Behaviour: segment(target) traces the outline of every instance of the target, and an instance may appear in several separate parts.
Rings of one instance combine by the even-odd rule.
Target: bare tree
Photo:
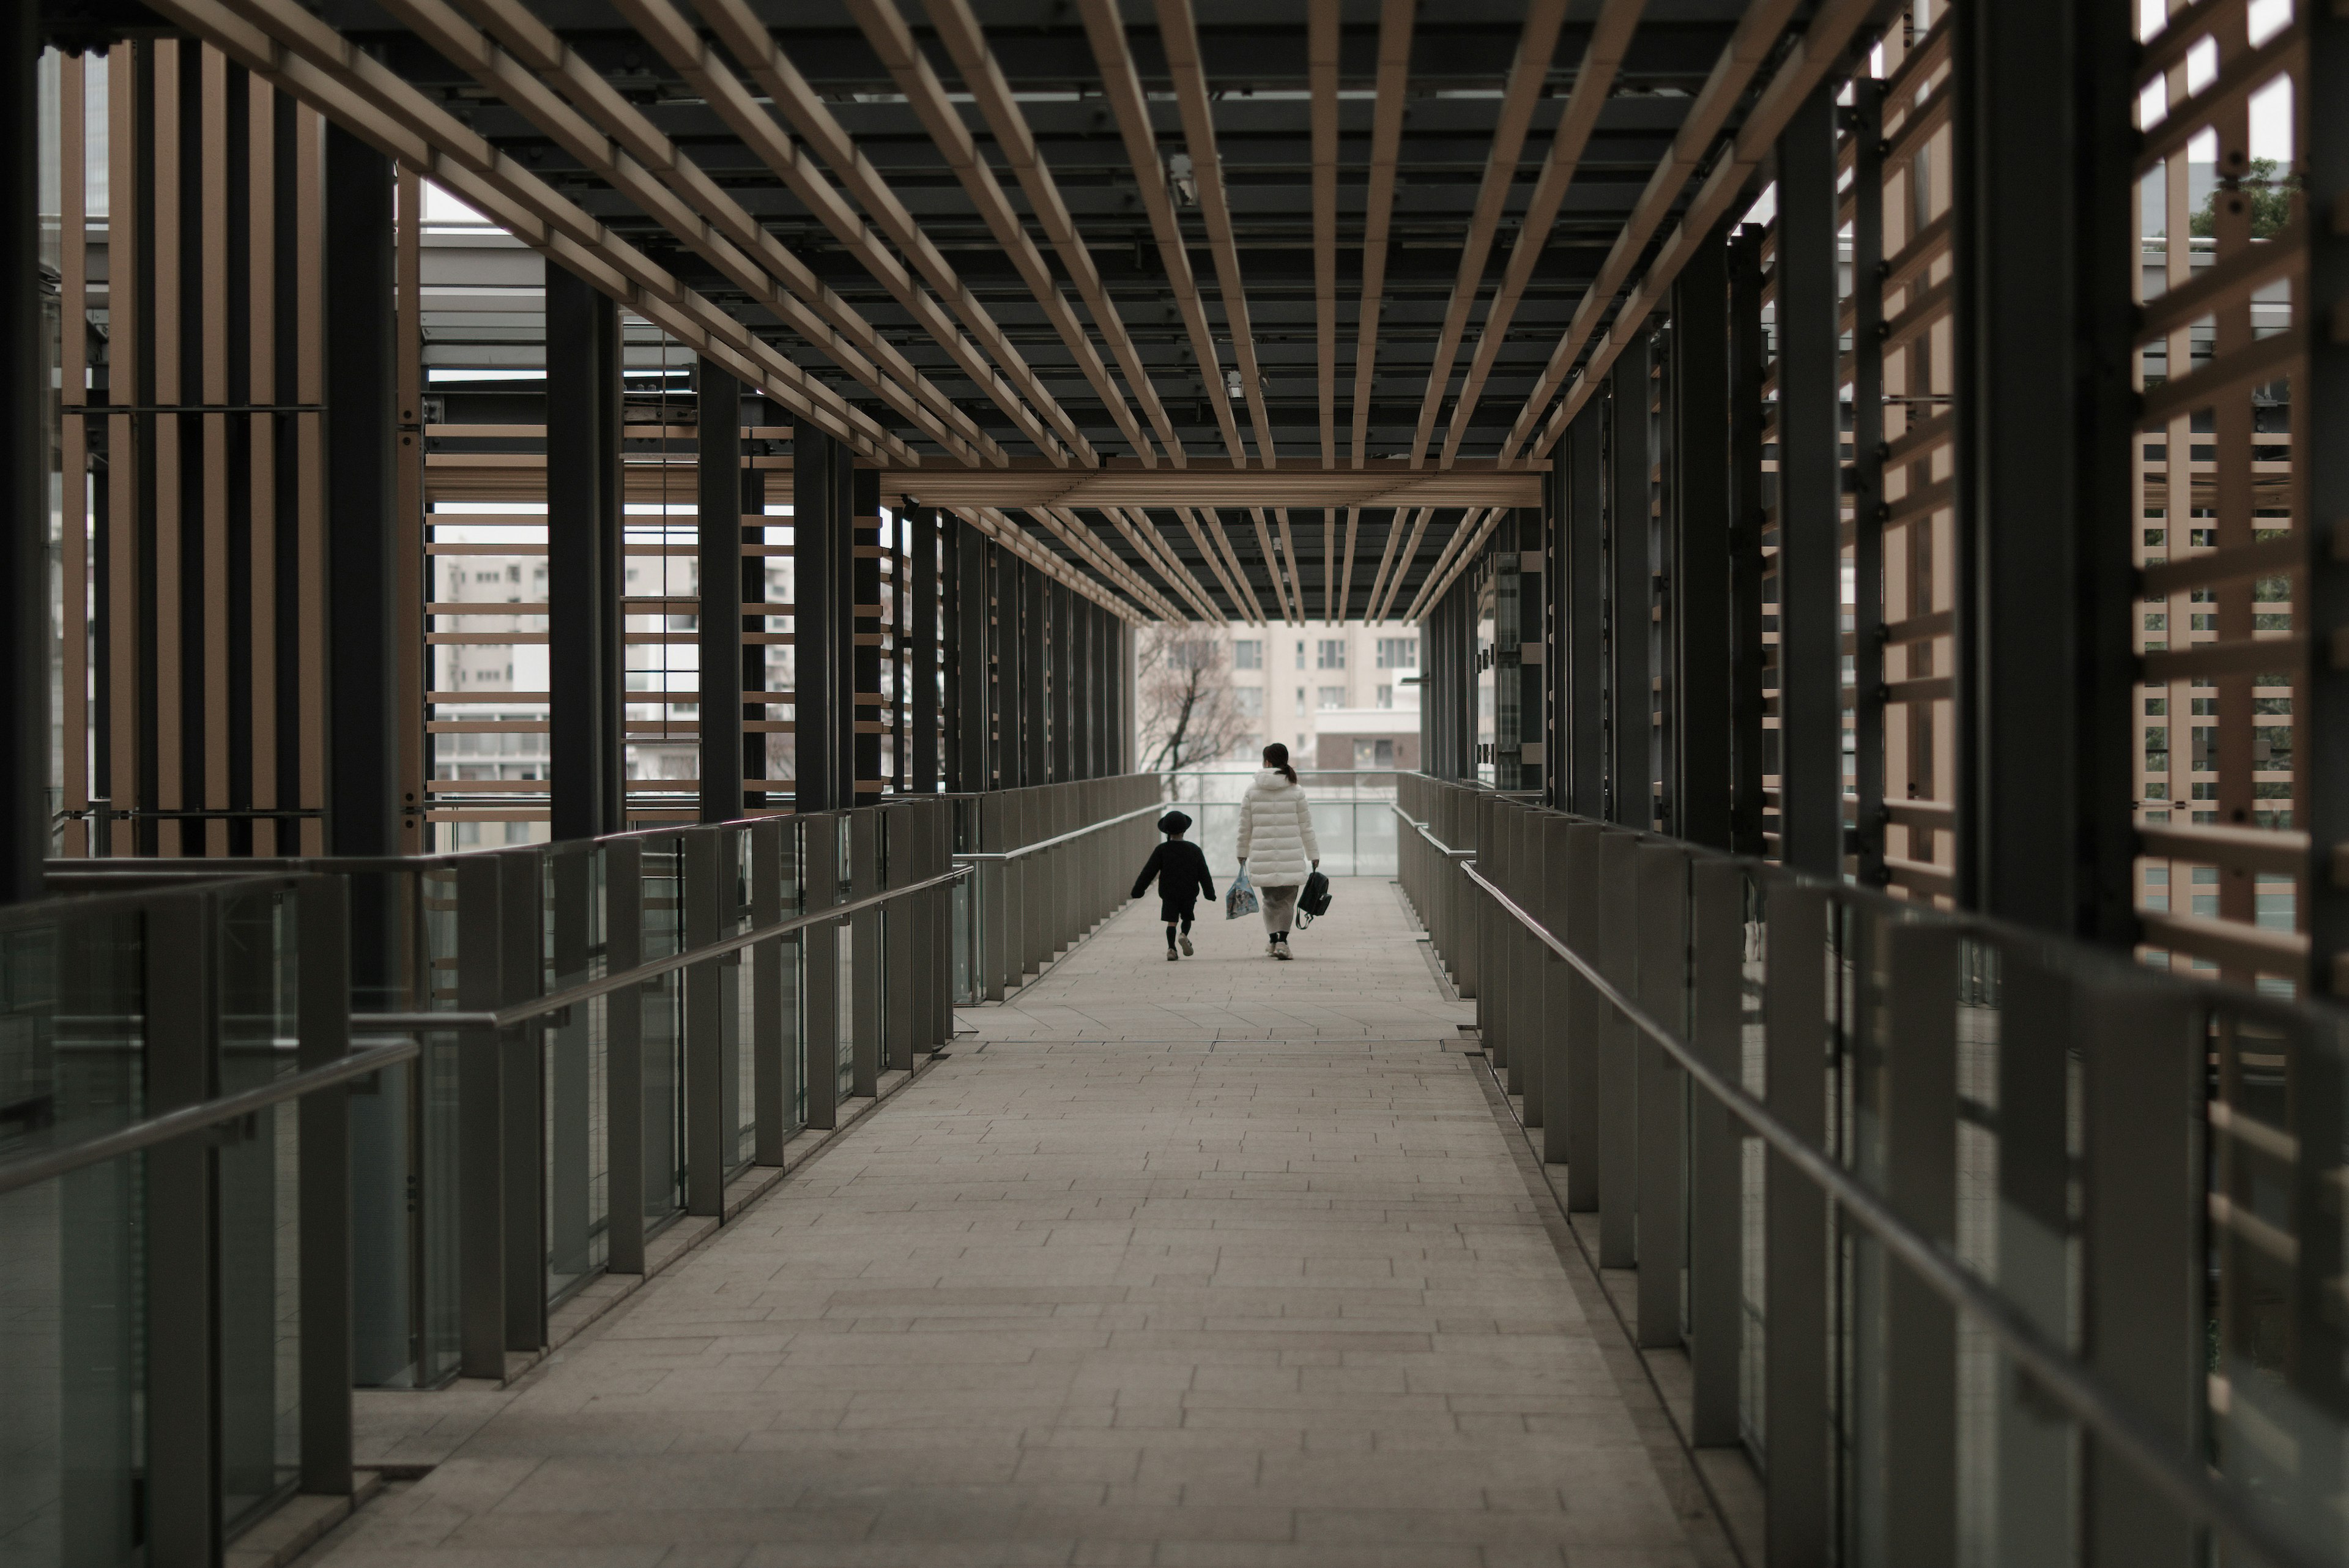
[[[1229,653],[1224,640],[1201,628],[1180,625],[1158,625],[1145,629],[1137,645],[1138,731],[1146,769],[1171,774],[1220,758],[1237,747],[1249,730],[1229,677]]]

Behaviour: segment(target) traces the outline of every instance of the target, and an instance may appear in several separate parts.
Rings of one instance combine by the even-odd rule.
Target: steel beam
[[[1841,436],[1837,403],[1837,213],[1833,87],[1821,87],[1797,108],[1779,140],[1775,285],[1778,390],[1777,576],[1780,860],[1818,877],[1840,877],[1843,857],[1840,587]]]
[[[547,536],[551,831],[554,840],[582,839],[621,831],[625,826],[625,736],[621,596],[623,586],[618,402],[621,386],[617,306],[570,270],[551,263],[545,268],[547,377]]]
[[[2335,857],[2349,842],[2349,664],[2314,658],[2306,668],[2297,732],[2300,805],[2306,809],[2311,859],[2300,883],[2311,944],[2311,990],[2349,997],[2349,885],[2334,876]],[[2349,424],[2349,347],[2335,335],[2310,333],[2305,373],[2293,388],[2304,430],[2333,431],[2333,438],[2295,444],[2294,455],[2305,485],[2307,510],[2296,524],[2309,533],[2303,605],[2295,607],[2313,649],[2335,648],[2349,635],[2349,443],[2338,436]],[[2308,205],[2308,321],[2329,310],[2336,323],[2349,296],[2349,95],[2333,91],[2312,95],[2302,111],[2303,187]],[[2349,81],[2349,18],[2320,6],[2308,13],[2309,58],[2304,82]]]
[[[1673,831],[1693,843],[1725,849],[1731,845],[1732,696],[1730,381],[1727,242],[1723,234],[1700,251],[1674,286],[1670,390],[1672,467],[1666,574],[1671,599]]]
[[[326,136],[326,234],[324,314],[334,326],[326,348],[326,433],[329,571],[327,606],[329,712],[326,841],[332,855],[388,856],[398,852],[396,649],[401,640],[394,626],[395,310],[394,179],[390,159],[336,125]],[[355,921],[354,938],[366,947],[366,922]]]
[[[1728,278],[1727,367],[1728,528],[1729,847],[1736,854],[1758,857],[1764,852],[1764,731],[1762,538],[1764,514],[1775,479],[1762,472],[1764,362],[1761,327],[1760,231],[1741,227],[1731,239],[1726,260]]]
[[[1609,400],[1608,453],[1607,596],[1608,753],[1606,815],[1609,820],[1644,831],[1652,827],[1654,809],[1650,740],[1653,705],[1648,631],[1651,601],[1650,400],[1651,395],[1649,348],[1644,334],[1636,333],[1614,366]]]
[[[2137,246],[2132,217],[2132,14],[2120,0],[1990,0],[1956,16],[1955,303],[1958,537],[1956,886],[1960,904],[2043,929],[2109,943],[2134,940],[2135,691],[2132,448],[2136,417],[2130,348]]]
[[[36,898],[42,893],[42,860],[49,853],[50,643],[47,475],[50,470],[48,336],[44,327],[39,182],[41,99],[36,77],[42,50],[39,6],[14,6],[0,50],[5,50],[10,128],[0,163],[0,445],[8,486],[0,500],[0,625],[5,625],[5,710],[0,710],[0,904]],[[78,336],[84,331],[84,299],[63,301],[63,331]],[[68,526],[78,527],[79,508],[67,510]],[[67,476],[78,489],[81,474]]]
[[[698,452],[697,561],[700,820],[704,823],[731,822],[742,816],[745,769],[743,728],[742,552],[740,384],[720,367],[705,358],[697,364]]]
[[[841,448],[827,434],[803,420],[793,426],[794,678],[792,686],[796,810],[802,813],[832,810],[844,804],[837,781],[848,760],[835,741],[846,699],[845,672],[840,652],[849,635],[840,607],[844,597],[849,536],[846,493],[837,482]]]

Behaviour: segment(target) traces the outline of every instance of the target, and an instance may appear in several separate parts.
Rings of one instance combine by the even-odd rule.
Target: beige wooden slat
[[[1154,466],[1158,456],[1093,343],[1063,296],[1058,282],[1010,203],[997,175],[979,151],[975,138],[916,41],[895,0],[846,0],[848,8],[956,175],[999,245],[1003,249],[1138,458]]]
[[[1605,0],[1577,72],[1574,85],[1523,215],[1519,242],[1512,248],[1503,277],[1480,328],[1476,347],[1451,417],[1441,455],[1442,466],[1451,467],[1468,431],[1473,413],[1544,248],[1539,237],[1547,234],[1576,173],[1635,32],[1646,0]]]
[[[1037,222],[1041,226],[1149,420],[1161,445],[1178,467],[1185,462],[1185,451],[1154,383],[1102,282],[1090,247],[1081,237],[1012,91],[967,0],[926,0],[926,9],[939,38],[987,122],[999,155],[1014,172]]]
[[[1449,385],[1452,368],[1475,300],[1503,209],[1513,186],[1533,113],[1544,89],[1566,10],[1566,0],[1527,0],[1516,53],[1505,83],[1475,203],[1462,244],[1456,275],[1432,360],[1409,452],[1413,467],[1423,462]],[[1542,231],[1527,225],[1526,236],[1529,245]]]
[[[791,62],[746,0],[698,0],[698,13],[767,95],[773,112],[788,120],[908,261],[946,301],[994,365],[978,360],[973,375],[1046,455],[1090,465],[1099,461],[1085,436],[892,190],[856,148],[853,138]],[[893,294],[921,295],[896,256],[873,240],[873,229],[849,211],[821,176],[795,157],[785,181]],[[619,8],[673,58],[685,46],[674,30],[681,16],[669,0],[615,0]],[[808,190],[822,185],[824,200],[810,201]],[[703,75],[717,65],[704,54]]]
[[[1379,321],[1383,297],[1390,233],[1417,0],[1382,0],[1374,99],[1372,146],[1366,189],[1361,292],[1359,307],[1350,425],[1351,465],[1360,470],[1367,459],[1368,425],[1373,393]]]
[[[1192,348],[1227,449],[1236,462],[1246,462],[1247,452],[1225,394],[1223,358],[1216,348],[1190,262],[1187,244],[1174,211],[1162,156],[1115,0],[1079,0],[1079,7],[1102,81],[1104,96],[1116,120],[1168,280],[1190,339]]]
[[[1514,456],[1527,440],[1615,295],[1620,290],[1687,183],[1695,173],[1753,79],[1775,50],[1795,7],[1794,0],[1757,0],[1740,19],[1730,40],[1692,103],[1668,153],[1652,174],[1529,396],[1526,405],[1501,448],[1504,458]]]
[[[553,137],[576,158],[654,215],[694,250],[774,312],[799,335],[962,461],[998,456],[991,439],[837,295],[616,89],[517,0],[463,0],[486,31],[471,27],[442,0],[387,0],[391,11]]]
[[[1198,193],[1197,199],[1216,274],[1217,286],[1260,457],[1266,468],[1277,467],[1278,460],[1263,394],[1263,382],[1226,193],[1191,0],[1156,0],[1160,40],[1175,91],[1176,104]]]

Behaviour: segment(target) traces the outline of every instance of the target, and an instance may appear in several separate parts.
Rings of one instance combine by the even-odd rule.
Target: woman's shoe
[[[1169,948],[1166,951],[1167,961],[1179,961],[1179,956],[1174,948]]]
[[[1194,955],[1195,950],[1192,939],[1186,934],[1178,939],[1182,954],[1186,957]]]
[[[1293,956],[1287,942],[1283,941],[1274,944],[1274,951],[1273,955],[1277,960],[1285,961],[1291,961]]]

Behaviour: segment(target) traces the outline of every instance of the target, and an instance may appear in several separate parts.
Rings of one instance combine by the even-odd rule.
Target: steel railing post
[[[493,1027],[463,1030],[458,1054],[458,1150],[460,1341],[460,1370],[464,1376],[502,1381],[506,1371],[506,1180],[503,1044]],[[494,1012],[502,998],[501,973],[505,948],[500,929],[501,879],[495,857],[460,857],[455,865],[457,907],[457,1005],[467,1012]]]
[[[1767,1159],[1765,1210],[1766,1273],[1764,1319],[1767,1328],[1763,1381],[1767,1438],[1764,1568],[1806,1568],[1826,1560],[1833,1523],[1828,1443],[1828,1270],[1833,1220],[1826,1195],[1774,1148]],[[1772,884],[1766,909],[1765,1105],[1795,1134],[1815,1147],[1825,1147],[1829,896],[1823,888],[1787,880]]]
[[[219,1443],[215,1147],[204,1137],[181,1137],[145,1152],[144,1259],[148,1300],[146,1390],[146,1561],[157,1568],[208,1568],[218,1562],[222,1522],[216,1470]],[[170,1002],[144,1007],[144,1110],[150,1115],[200,1103],[217,1093],[215,969],[212,952],[213,896],[191,894],[158,901],[145,915],[145,995]]]
[[[646,1085],[642,986],[631,986],[606,998],[606,1063],[607,1272],[640,1275],[645,1270],[644,1239],[647,1201],[644,1114]],[[608,972],[624,972],[644,962],[644,908],[641,840],[622,836],[605,842],[605,962]]]
[[[1638,1039],[1634,1031],[1612,1006],[1599,1004],[1598,1072],[1600,1108],[1598,1147],[1600,1264],[1605,1268],[1636,1267],[1639,1192]],[[1599,971],[1625,995],[1638,995],[1639,835],[1615,828],[1603,833],[1599,843],[1599,919],[1594,950]]]
[[[716,961],[693,964],[684,971],[685,1023],[685,1118],[686,1212],[692,1216],[722,1218],[729,1138],[723,1114],[722,977]],[[726,829],[697,826],[683,831],[682,939],[686,951],[702,950],[718,940],[720,900],[719,877],[730,869],[721,864]]]
[[[1011,970],[1019,956],[1010,915],[1012,885],[1018,861],[987,861],[978,864],[977,884],[968,906],[978,929],[977,944],[980,960],[979,992],[985,1001],[1001,1002],[1015,981]],[[980,794],[977,800],[981,853],[1000,854],[1017,846],[1018,815],[1011,792],[999,791]]]
[[[1683,1199],[1684,1075],[1660,1044],[1642,1036],[1637,1041],[1638,1234],[1638,1340],[1644,1346],[1676,1345],[1682,1342],[1682,1272],[1686,1252]],[[1650,839],[1637,845],[1633,862],[1638,883],[1637,995],[1643,1009],[1680,1034],[1686,1034],[1688,1002],[1688,853],[1674,841]]]
[[[754,1163],[771,1168],[783,1165],[793,1092],[787,1067],[786,1033],[793,1025],[787,1012],[783,967],[787,937],[759,943],[749,954],[750,982],[752,988],[752,1051]],[[780,816],[759,819],[749,829],[751,857],[751,912],[755,925],[769,925],[785,919],[784,883],[785,824]]]
[[[354,1380],[351,1196],[352,1173],[347,1085],[334,1085],[304,1096],[298,1106],[300,1394],[300,1488],[305,1493],[347,1496],[354,1490],[351,1389]],[[339,877],[305,877],[295,897],[300,936],[297,950],[298,1067],[327,1065],[351,1048],[348,881]]]
[[[546,1344],[546,1319],[544,1022],[536,1020],[500,1033],[503,1116],[506,1347],[516,1352],[535,1352]],[[502,1007],[541,994],[544,950],[542,849],[531,847],[502,851],[493,856],[501,886],[499,937],[502,949],[497,1004]]]
[[[1609,1008],[1578,972],[1568,980],[1563,1059],[1568,1158],[1568,1207],[1571,1212],[1595,1212],[1600,1208],[1601,1127],[1615,1108],[1607,1103],[1601,1065]],[[1600,886],[1600,843],[1608,831],[1594,821],[1578,818],[1565,832],[1563,893],[1566,909],[1565,941],[1578,953],[1596,956],[1600,950],[1600,932],[1608,915]]]
[[[1578,975],[1546,948],[1539,955],[1540,1041],[1536,1048],[1541,1053],[1542,1156],[1546,1163],[1568,1164],[1574,1158],[1569,1105],[1568,1025]],[[1547,930],[1562,937],[1568,932],[1567,852],[1572,820],[1557,814],[1545,812],[1528,868],[1537,885],[1533,908]]]
[[[1727,1447],[1740,1441],[1739,1381],[1743,1333],[1744,1225],[1741,1125],[1710,1095],[1693,1095],[1689,1111],[1689,1332],[1692,1380],[1691,1442],[1699,1447]],[[1690,1039],[1714,1069],[1733,1080],[1743,1079],[1746,867],[1723,857],[1697,856],[1692,867]]]
[[[807,1127],[820,1130],[838,1126],[838,1015],[847,1000],[837,994],[839,923],[824,921],[803,928],[801,938],[802,955],[802,1016],[805,1037]],[[792,819],[799,831],[804,909],[810,914],[839,903],[838,817],[834,813],[814,813]]]
[[[883,911],[876,906],[849,917],[854,959],[853,974],[852,1096],[868,1098],[877,1096],[885,1011],[884,1000],[888,981]],[[847,813],[851,881],[845,896],[851,898],[866,897],[879,890],[880,807],[868,806]]]
[[[1885,1195],[1904,1220],[1944,1245],[1955,1247],[1957,1232],[1960,1104],[1958,1050],[1959,934],[1944,927],[1921,924],[1891,926],[1884,934],[1884,1038],[1876,1044],[1883,1060],[1883,1146]],[[1883,1449],[1885,1546],[1890,1560],[1928,1568],[1947,1568],[1955,1562],[1958,1528],[1958,1338],[1955,1309],[1907,1269],[1883,1263],[1883,1370],[1887,1384],[1877,1402],[1885,1412]]]

